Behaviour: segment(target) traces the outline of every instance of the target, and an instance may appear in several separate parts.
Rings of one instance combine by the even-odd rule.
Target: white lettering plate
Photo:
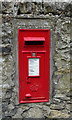
[[[29,76],[39,76],[39,58],[29,58],[28,61],[28,72]]]

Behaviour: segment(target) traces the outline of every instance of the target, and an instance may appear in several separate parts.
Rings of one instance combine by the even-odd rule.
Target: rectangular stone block
[[[0,0],[0,2],[11,2],[13,0]]]
[[[0,25],[2,22],[2,14],[0,14]]]
[[[42,2],[44,0],[32,0],[32,2]]]
[[[44,0],[14,0],[17,2],[22,2],[20,3],[29,2],[42,2]]]
[[[52,2],[50,3],[57,2],[69,2],[71,0],[42,0],[45,2]]]
[[[0,27],[0,45],[2,42],[1,43],[2,40],[2,29]]]

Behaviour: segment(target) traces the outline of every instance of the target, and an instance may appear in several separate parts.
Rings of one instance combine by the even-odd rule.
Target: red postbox
[[[18,53],[19,73],[19,102],[22,103],[26,103],[43,102],[49,102],[50,86],[50,30],[48,29],[19,29],[18,32]]]

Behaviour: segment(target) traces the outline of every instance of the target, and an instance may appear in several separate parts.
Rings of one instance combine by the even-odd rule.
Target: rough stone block
[[[55,105],[57,104],[52,104],[50,107],[50,109],[55,110],[61,110],[65,109],[65,104],[59,103],[61,104]]]
[[[38,108],[33,107],[35,108],[30,108],[28,111],[24,112],[23,112],[22,116],[26,118],[43,118],[42,110]]]
[[[62,111],[55,110],[53,110],[49,113],[51,114],[47,117],[50,118],[69,118],[71,116],[69,114],[61,112]]]

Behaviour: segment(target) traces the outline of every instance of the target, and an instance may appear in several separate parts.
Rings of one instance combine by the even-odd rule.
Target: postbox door
[[[47,63],[48,60],[45,58],[47,58],[46,56],[46,52],[36,52],[34,56],[31,55],[34,55],[30,52],[22,52],[22,58],[20,62],[21,64],[20,68],[22,72],[20,74],[21,78],[19,79],[21,80],[20,83],[20,103],[25,103],[29,102],[27,103],[34,102],[41,102],[48,101],[49,95],[49,88],[48,83],[49,85],[48,80],[49,76],[48,75],[49,71],[48,73]]]

